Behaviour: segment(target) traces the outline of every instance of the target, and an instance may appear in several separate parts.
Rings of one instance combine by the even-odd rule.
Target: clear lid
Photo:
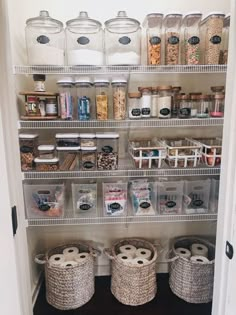
[[[209,18],[216,17],[222,18],[222,20],[225,16],[225,14],[223,12],[219,11],[214,11],[209,13],[205,16],[204,17],[202,21],[202,24],[206,22]]]
[[[165,16],[161,13],[152,13],[148,14],[145,18],[143,23],[143,27],[148,28],[150,28],[161,27],[163,19],[163,16]]]
[[[19,134],[19,139],[34,139],[38,137],[40,135],[36,134]]]
[[[79,138],[80,134],[79,136],[79,133],[59,133],[55,135],[55,138],[58,139],[62,139],[67,138],[65,139],[72,138]]]
[[[57,81],[58,86],[59,85],[67,85],[65,84],[70,85],[74,84],[74,81],[72,77],[64,77],[60,79]]]
[[[137,31],[140,27],[140,23],[138,20],[131,18],[128,17],[126,13],[126,11],[118,11],[117,17],[106,21],[105,24],[106,29],[111,32],[116,33],[126,33],[133,32]]]
[[[127,80],[125,79],[113,79],[111,82],[112,86],[114,84],[127,84]]]
[[[40,145],[39,147],[38,145],[38,150],[41,151],[54,151],[55,150],[55,146],[53,145]]]
[[[97,147],[96,146],[92,147],[93,146],[89,147],[88,146],[86,147],[81,146],[81,151],[96,151],[97,149]]]
[[[59,161],[59,159],[55,157],[51,159],[49,159],[35,158],[34,161],[36,163],[44,163],[48,164],[53,163],[58,163]]]
[[[117,139],[119,138],[119,134],[118,133],[114,133],[110,132],[112,133],[96,133],[96,138],[103,139]]]
[[[65,152],[70,151],[76,151],[80,150],[80,146],[72,147],[61,147],[57,146],[56,149],[58,151],[67,151]]]
[[[180,27],[180,24],[182,20],[182,14],[178,13],[170,13],[166,15],[164,19],[164,23],[167,28],[178,27]]]
[[[26,22],[27,27],[29,26],[39,28],[52,28],[55,32],[59,32],[63,30],[63,24],[62,22],[52,18],[49,16],[49,12],[45,10],[41,10],[39,14],[39,16],[27,19]]]
[[[83,139],[87,139],[87,138],[91,139],[96,137],[96,134],[94,133],[80,133],[80,138]]]
[[[88,13],[85,11],[80,11],[78,17],[74,19],[70,20],[66,22],[67,28],[70,31],[74,33],[93,33],[97,32],[102,28],[102,24],[99,21],[89,18]]]
[[[203,15],[199,12],[198,11],[194,12],[190,12],[186,13],[184,17],[183,18],[183,25],[188,26],[186,27],[190,27],[196,23],[200,23],[202,16]]]

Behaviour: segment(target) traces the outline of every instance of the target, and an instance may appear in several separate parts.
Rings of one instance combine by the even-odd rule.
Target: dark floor
[[[45,293],[45,287],[43,284],[34,308],[34,315],[57,315],[61,314],[74,315],[107,315],[105,314],[114,315],[211,315],[211,303],[205,304],[191,304],[184,301],[175,296],[170,289],[168,283],[168,274],[158,274],[158,292],[154,300],[142,306],[133,307],[124,305],[117,301],[110,291],[110,277],[96,277],[96,282],[95,293],[92,299],[85,305],[75,310],[67,311],[60,311],[51,306],[46,302]]]

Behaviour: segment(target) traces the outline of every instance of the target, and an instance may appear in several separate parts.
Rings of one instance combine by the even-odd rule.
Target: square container
[[[30,171],[34,169],[35,163],[34,165],[34,160],[38,155],[38,135],[36,134],[19,134],[19,142],[20,152],[21,166],[21,170],[24,171]]]
[[[41,172],[58,171],[59,169],[59,159],[55,157],[51,159],[47,159],[35,158],[34,161],[36,165],[36,171]]]
[[[97,152],[97,147],[81,147],[81,151],[80,160],[81,170],[84,171],[91,171],[96,170],[96,164],[97,158],[96,160]]]
[[[65,199],[64,184],[52,185],[32,185],[24,184],[24,196],[26,208],[27,218],[43,218],[64,217],[64,205]]]
[[[38,146],[38,148],[39,158],[46,159],[50,159],[54,158],[55,146],[53,145],[42,145]]]
[[[184,186],[184,197],[183,202],[184,210],[186,214],[195,214],[208,213],[209,209],[209,205],[210,189],[211,181],[212,180],[208,179],[207,180],[191,181],[185,181]]]
[[[96,134],[94,133],[80,133],[80,141],[81,147],[92,147],[96,146]]]
[[[150,140],[129,140],[129,153],[133,160],[136,168],[151,168],[155,167],[159,168],[163,166],[163,163],[166,157],[166,147],[161,141],[153,139],[148,139]]]
[[[184,185],[184,181],[175,181],[171,182],[167,181],[169,182],[157,182],[157,209],[160,214],[167,215],[178,215],[182,214],[183,189]]]
[[[118,169],[118,163],[119,141],[119,134],[117,133],[96,133],[97,143],[97,166],[98,170],[114,170]]]
[[[122,216],[126,215],[127,211],[127,183],[103,183],[103,199],[104,215],[107,216],[117,216],[122,215]]]
[[[95,183],[93,184],[72,184],[72,194],[73,204],[74,214],[77,215],[85,215],[91,216],[92,214],[96,215],[97,209],[97,184]]]
[[[213,167],[218,166],[221,164],[222,146],[222,139],[218,138],[206,138],[204,139],[193,139],[199,143],[201,146],[201,150],[202,162],[208,166]]]
[[[69,171],[78,170],[79,168],[79,159],[80,147],[58,147],[56,148],[59,161],[59,167],[60,171]]]
[[[216,213],[218,212],[218,208],[219,192],[219,187],[220,181],[216,179],[212,179],[211,181],[210,198],[210,212],[212,213]]]
[[[56,141],[57,146],[60,147],[76,147],[80,146],[79,135],[79,133],[59,133],[55,135]]]

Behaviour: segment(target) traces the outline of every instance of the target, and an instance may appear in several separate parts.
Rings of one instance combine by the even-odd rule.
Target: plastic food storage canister
[[[77,101],[78,119],[84,121],[89,120],[93,117],[92,113],[93,101],[92,103],[93,97],[93,91],[92,86],[93,86],[92,82],[90,78],[85,77],[83,78],[77,78],[75,79],[75,83],[77,94]]]
[[[124,79],[119,79],[117,80],[112,80],[113,96],[113,115],[115,120],[124,120],[126,117],[126,99],[127,85],[127,81]]]
[[[55,135],[56,141],[58,147],[78,147],[80,144],[79,138],[79,134],[77,133],[59,133]]]
[[[63,23],[50,17],[48,11],[41,11],[38,17],[31,18],[26,21],[26,25],[25,32],[27,49],[28,57],[28,61],[29,65],[54,65],[59,66],[64,65],[64,55],[65,39],[64,34]]]
[[[40,145],[38,146],[39,158],[48,159],[52,159],[54,157],[55,147],[54,145]]]
[[[62,119],[69,120],[73,119],[73,99],[72,90],[74,83],[73,78],[69,77],[65,77],[57,81],[57,83],[59,90],[59,102],[60,112],[60,116]]]
[[[80,148],[79,146],[77,147],[56,147],[57,153],[59,160],[59,165],[60,171],[67,171],[78,170],[79,166],[79,152]]]
[[[81,147],[92,147],[96,146],[96,134],[94,133],[80,133],[80,141]]]
[[[177,95],[179,95],[181,90],[181,87],[179,86],[173,86],[172,89],[172,96],[171,113],[171,118],[177,118],[178,116],[179,105],[178,104]]]
[[[93,19],[89,18],[87,12],[82,11],[77,18],[70,20],[66,22],[67,27],[66,28],[67,57],[68,65],[103,65],[104,61],[104,53],[103,49],[104,43],[104,32],[102,28],[102,24],[100,22]]]
[[[158,91],[159,89],[158,107],[158,112],[157,114],[158,118],[164,118],[164,119],[172,117],[171,116],[171,110],[172,96],[171,91],[172,93],[172,87],[170,86],[159,86]]]
[[[223,94],[217,94],[219,95],[214,95],[213,100],[212,109],[210,113],[211,117],[223,117],[224,115],[225,95]]]
[[[140,100],[141,108],[141,117],[144,118],[149,118],[151,116],[152,98],[152,87],[138,87],[138,90],[141,92],[142,96]]]
[[[143,24],[146,29],[147,43],[147,64],[150,65],[160,65],[161,63],[162,47],[161,42],[162,44],[162,30],[163,14],[157,13],[152,13],[147,15],[145,19]]]
[[[190,96],[188,95],[179,95],[178,94],[177,99],[179,102],[179,112],[178,116],[179,118],[186,119],[191,118],[191,109]]]
[[[119,11],[117,17],[106,21],[105,24],[105,41],[106,65],[137,65],[141,63],[141,30],[139,21],[128,17],[125,11]]]
[[[230,19],[230,15],[227,15],[224,20],[223,27],[222,35],[222,39],[220,53],[220,58],[219,63],[222,64],[227,64],[228,58],[228,53],[229,37]]]
[[[19,134],[20,157],[21,161],[21,167],[22,171],[31,171],[34,167],[34,160],[38,155],[38,135],[36,134]]]
[[[91,171],[96,169],[96,152],[97,148],[95,147],[81,147],[81,161],[80,166],[81,164],[81,170],[86,171]]]
[[[199,64],[200,60],[200,24],[202,15],[199,11],[194,13],[190,13],[185,15],[182,25],[184,34],[184,58],[183,63],[189,65],[194,65]]]
[[[95,93],[96,112],[96,116],[97,120],[106,120],[108,119],[108,115],[109,95],[109,80],[105,79],[96,79],[95,81],[94,79]]]
[[[178,14],[174,13],[173,14],[169,14],[165,16],[164,22],[165,32],[165,64],[168,65],[175,65],[179,64],[180,54],[180,30],[182,18],[182,14]]]
[[[222,38],[222,33],[224,17],[225,15],[219,12],[212,12],[202,21],[201,26],[201,30],[202,34],[205,38],[203,47],[203,51],[202,53],[204,57],[203,63],[206,64],[219,64],[220,49]]]
[[[128,99],[129,117],[131,119],[140,119],[141,117],[141,105],[140,103],[141,93],[137,92],[133,93],[128,93]]]
[[[55,171],[59,170],[59,159],[55,157],[51,159],[47,159],[35,158],[34,161],[36,165],[36,171],[42,172],[47,171],[45,172],[51,171]]]
[[[119,134],[117,133],[96,133],[97,143],[97,168],[100,170],[114,170],[118,168],[118,162],[119,140]]]

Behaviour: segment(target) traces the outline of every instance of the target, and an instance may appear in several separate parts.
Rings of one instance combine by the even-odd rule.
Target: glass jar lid
[[[214,100],[215,99],[219,99],[223,100],[225,97],[225,96],[222,92],[222,94],[213,95]]]
[[[97,32],[102,28],[102,24],[99,21],[89,18],[88,13],[85,11],[81,11],[80,13],[79,11],[79,15],[77,18],[70,20],[66,22],[67,28],[70,31],[76,33],[92,33]]]
[[[177,93],[181,91],[182,87],[180,86],[172,86],[172,90],[173,92],[177,92]]]
[[[158,90],[159,88],[159,91],[165,91],[172,90],[172,86],[166,86],[162,85],[164,86],[159,86]]]
[[[141,98],[141,93],[137,92],[131,92],[133,93],[128,93],[128,97],[131,98]]]
[[[72,77],[64,77],[60,79],[57,81],[58,86],[59,85],[70,85],[74,84],[74,81]]]
[[[144,92],[151,92],[152,91],[152,87],[138,87],[139,92],[143,93]]]
[[[202,94],[203,95],[199,95],[198,98],[201,100],[207,100],[211,98],[211,96],[210,95]]]
[[[63,29],[63,24],[62,22],[52,18],[49,16],[49,12],[45,10],[41,10],[38,17],[30,18],[26,20],[26,24],[27,26],[31,26],[37,28],[51,28],[52,32],[61,32]]]
[[[126,13],[126,11],[118,11],[117,17],[106,21],[105,24],[106,29],[110,32],[115,33],[129,33],[136,32],[140,27],[140,23],[138,20],[131,18],[128,17]]]

